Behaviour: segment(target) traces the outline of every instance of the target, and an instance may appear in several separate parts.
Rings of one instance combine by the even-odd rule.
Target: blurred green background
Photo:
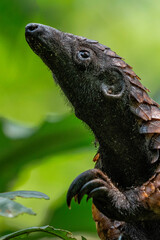
[[[96,151],[93,143],[94,139],[91,133],[79,120],[75,118],[67,101],[52,79],[51,73],[38,57],[31,50],[24,39],[24,30],[26,23],[37,22],[52,26],[61,30],[96,40],[110,47],[126,60],[133,67],[135,71],[142,79],[143,84],[151,90],[152,97],[159,101],[159,95],[160,84],[159,80],[160,72],[159,62],[160,58],[160,32],[159,28],[160,20],[160,2],[156,0],[152,1],[146,0],[73,0],[0,0],[0,117],[0,153],[1,175],[0,187],[1,191],[22,190],[35,190],[44,192],[50,196],[50,201],[38,200],[21,200],[21,202],[38,213],[36,217],[23,215],[15,219],[9,219],[0,218],[0,228],[1,234],[27,227],[50,224],[58,228],[63,228],[75,232],[82,232],[84,236],[91,235],[96,236],[95,225],[91,217],[91,201],[87,204],[84,199],[80,206],[72,202],[72,211],[68,210],[65,200],[67,190],[72,180],[83,171],[94,167],[92,159]]]

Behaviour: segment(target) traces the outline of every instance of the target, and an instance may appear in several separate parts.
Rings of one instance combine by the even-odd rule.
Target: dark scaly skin
[[[84,194],[93,199],[93,217],[97,224],[98,233],[101,239],[106,240],[120,239],[145,240],[158,240],[160,235],[160,166],[159,152],[160,144],[160,111],[157,103],[150,98],[147,93],[148,90],[139,82],[140,78],[135,74],[130,66],[119,56],[109,48],[92,40],[59,31],[53,28],[39,24],[29,24],[26,28],[26,40],[35,53],[40,56],[43,61],[51,70],[55,80],[73,106],[77,117],[83,121],[90,127],[99,143],[98,154],[93,158],[96,163],[95,169],[89,170],[79,175],[72,183],[68,191],[67,198],[67,203],[69,207],[73,196],[80,202]]]
[[[124,230],[125,222],[115,221],[117,220],[111,220],[104,215],[96,208],[94,204],[93,203],[92,208],[93,218],[96,223],[96,226],[98,234],[100,238],[101,239],[105,240],[109,239],[112,240],[120,238],[123,234]]]

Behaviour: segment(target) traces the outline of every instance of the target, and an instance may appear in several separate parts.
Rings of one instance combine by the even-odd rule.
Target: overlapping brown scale
[[[114,58],[112,63],[113,63],[114,66],[122,68],[126,68],[127,67],[127,63],[123,61],[123,60],[118,58]]]
[[[152,115],[152,119],[159,119],[160,121],[160,110],[157,106],[153,106],[152,104],[151,109]]]
[[[160,185],[156,186],[158,185],[155,185],[155,181],[159,179],[159,174],[154,174],[151,178],[140,187],[140,194],[142,190],[144,192],[146,193],[146,197],[152,195],[150,194],[154,193],[157,187],[160,187]]]
[[[139,80],[140,80],[140,79],[132,69],[132,67],[126,63],[126,62],[121,59],[117,58],[113,58],[113,62],[112,63],[113,65],[121,68],[122,70],[123,68],[123,72],[126,73],[127,76],[129,81],[136,86],[137,86],[145,91],[150,91],[142,85]],[[113,53],[110,49],[109,51],[111,52],[109,52],[112,57],[114,56],[114,51]],[[107,54],[108,56],[108,52],[107,50]]]
[[[154,193],[156,188],[155,187],[153,183],[151,182],[149,182],[147,186],[146,184],[145,191],[148,195],[150,195]]]
[[[119,239],[123,231],[123,227],[125,224],[125,222],[114,220],[112,220],[108,218],[104,215],[96,208],[94,204],[92,204],[92,215],[95,222],[96,222],[96,226],[98,234],[101,240],[105,240],[109,239],[111,240],[115,239]]]
[[[156,106],[151,105],[144,103],[140,104],[135,105],[137,106],[131,106],[131,108],[132,112],[133,112],[138,116],[145,120],[146,121],[150,121],[148,120],[155,119],[160,120],[160,109]]]
[[[130,108],[133,113],[137,116],[141,118],[146,121],[148,121],[152,119],[151,110],[151,109],[150,105],[146,104],[145,104],[141,103],[143,104],[138,104],[134,106],[131,106]]]
[[[105,49],[109,48],[104,45],[99,43],[95,46],[97,46],[97,48],[103,51],[105,51]]]
[[[136,115],[137,115],[146,121],[148,121],[148,122],[143,124],[140,128],[140,133],[143,134],[156,133],[160,133],[160,110],[157,106],[144,104],[140,104],[136,110],[135,111]],[[147,116],[150,119],[146,120]]]
[[[146,89],[141,83],[138,79],[137,77],[133,77],[132,75],[132,77],[128,75],[127,77],[130,83],[144,90],[145,92],[146,90]]]
[[[159,109],[160,105],[152,99],[153,103],[153,105],[157,106]]]
[[[109,56],[115,58],[124,59],[118,55],[113,51],[110,49],[109,50],[105,50],[105,53]]]
[[[131,96],[135,98],[139,103],[143,103],[143,102],[145,103],[152,104],[157,106],[158,104],[152,100],[144,90],[134,85],[132,85],[131,88],[130,92]]]
[[[134,73],[134,76],[136,76],[136,74],[133,72],[132,67],[126,63],[123,59],[118,56],[116,57],[114,57],[112,61],[112,63],[114,66],[122,68],[125,73],[127,71],[129,74],[130,76],[132,72],[133,73]],[[107,54],[108,56],[108,51]],[[112,55],[114,55],[113,53]]]
[[[155,120],[157,120],[155,119],[160,120],[160,109],[156,106],[150,105],[145,103],[141,103],[134,106],[131,106],[131,111],[137,116],[141,118],[146,121],[153,120],[151,119]]]
[[[133,97],[140,103],[144,102],[144,98],[143,93],[144,91],[138,87],[137,87],[133,85],[132,84],[130,91],[131,96]]]
[[[159,188],[157,188],[155,193],[152,194],[147,200],[148,200],[147,203],[150,209],[151,210],[157,214],[159,215],[160,213],[160,192]]]
[[[150,180],[146,183],[141,186],[140,191],[140,195],[139,193],[140,198],[144,204],[145,207],[148,208],[156,213],[160,214],[160,174],[157,174],[154,178]]]
[[[134,77],[136,77],[137,76],[135,72],[130,68],[126,68],[125,70],[124,68],[124,72]]]
[[[160,135],[158,134],[157,134],[151,139],[150,148],[153,149],[160,149]]]
[[[121,57],[119,57],[116,53],[109,49],[108,51],[106,48],[105,52],[107,55],[113,58],[112,62],[113,66],[120,67],[125,74],[126,72],[126,76],[128,80],[131,84],[130,95],[137,101],[136,105],[133,101],[130,108],[133,113],[140,118],[145,121],[140,128],[140,133],[143,134],[153,134],[155,133],[160,134],[160,110],[158,107],[159,105],[153,100],[149,97],[146,91],[150,91],[148,89],[143,86],[139,80],[141,80],[140,79],[132,69],[133,68],[123,61]],[[157,140],[155,138],[155,142],[154,149],[160,149],[159,145],[160,137],[158,137]]]
[[[147,92],[143,91],[144,102],[148,103],[149,104],[155,105],[155,106],[159,107],[159,104],[157,103],[152,99],[148,96]]]
[[[140,79],[132,69],[132,67],[122,60],[124,59],[122,58],[113,51],[110,49],[106,51],[105,49],[105,53],[109,56],[113,58],[113,65],[121,68],[125,68],[123,70],[123,72],[132,77],[136,77],[136,78],[135,82],[137,82],[139,79],[140,81]],[[141,85],[137,83],[135,83],[138,87],[140,85],[142,87],[146,90],[149,90],[147,89]]]
[[[156,133],[160,133],[160,120],[150,120],[152,121],[148,121],[147,123],[142,124],[142,126],[140,128],[140,132],[141,134]]]

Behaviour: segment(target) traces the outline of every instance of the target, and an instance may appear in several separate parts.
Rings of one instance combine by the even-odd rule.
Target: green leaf
[[[42,198],[48,200],[49,200],[49,198],[46,194],[36,191],[15,191],[11,192],[8,192],[0,193],[0,197],[5,198],[9,198],[11,200],[15,199],[16,197],[29,198],[40,198],[40,199]]]
[[[25,164],[32,163],[51,155],[61,153],[79,148],[84,147],[91,145],[92,139],[91,135],[86,128],[84,128],[78,119],[71,115],[70,116],[60,117],[55,116],[51,115],[53,116],[48,117],[46,121],[42,123],[39,127],[35,128],[31,128],[16,124],[7,120],[3,118],[0,119],[0,153],[1,175],[1,180],[0,191],[5,191],[9,181],[13,179]]]
[[[45,226],[41,227],[33,227],[25,229],[9,234],[2,237],[0,237],[0,240],[5,240],[12,239],[16,237],[32,233],[37,232],[43,232],[48,233],[52,235],[60,238],[64,240],[75,240],[77,239],[73,237],[72,233],[69,232],[69,231],[58,229],[56,229],[51,226]],[[85,240],[87,239],[83,238],[81,239]]]
[[[3,216],[11,218],[23,213],[27,213],[31,215],[37,215],[29,208],[27,208],[22,205],[11,200],[6,198],[0,197],[0,215]]]
[[[0,193],[0,215],[3,216],[11,218],[14,217],[18,216],[20,214],[25,213],[33,215],[36,215],[31,209],[24,206],[20,204],[13,201],[12,200],[16,198],[14,197],[32,198],[43,198],[47,200],[50,198],[45,194],[40,192],[34,191],[13,191],[15,192],[10,192]]]

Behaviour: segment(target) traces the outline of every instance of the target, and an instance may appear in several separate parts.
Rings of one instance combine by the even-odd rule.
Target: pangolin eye
[[[82,60],[84,60],[90,58],[90,54],[89,51],[83,50],[82,50],[78,52],[78,57]]]

